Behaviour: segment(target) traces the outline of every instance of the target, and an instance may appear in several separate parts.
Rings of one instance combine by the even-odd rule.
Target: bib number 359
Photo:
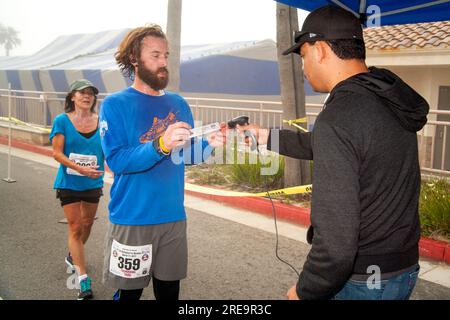
[[[119,260],[118,267],[121,269],[130,270],[134,270],[136,271],[140,269],[140,259],[135,259],[119,257],[118,260]]]
[[[142,246],[130,246],[124,245],[115,240],[113,240],[110,259],[110,272],[118,276],[126,278],[137,278],[149,275],[152,261],[152,245],[150,244]]]

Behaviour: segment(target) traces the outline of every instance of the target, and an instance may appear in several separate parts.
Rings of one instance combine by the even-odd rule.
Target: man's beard
[[[138,77],[149,86],[153,89],[156,90],[161,90],[167,87],[169,80],[169,74],[167,68],[163,67],[158,69],[155,73],[145,67],[140,61],[138,64],[137,73]],[[164,72],[167,74],[163,77],[159,77],[157,73]]]

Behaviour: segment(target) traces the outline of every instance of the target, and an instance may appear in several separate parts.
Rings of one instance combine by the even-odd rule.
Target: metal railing
[[[213,122],[225,122],[237,116],[244,114],[248,116],[251,123],[256,123],[262,126],[272,128],[282,128],[284,117],[283,119],[282,103],[275,101],[247,100],[218,99],[195,97],[185,97],[189,104],[193,114],[194,120],[207,124]],[[322,108],[322,104],[306,104],[306,111],[307,123],[313,123]]]
[[[34,125],[45,127],[51,127],[53,120],[56,116],[64,111],[64,107],[65,97],[67,93],[57,92],[26,91],[22,90],[10,90],[0,89],[0,117],[8,117],[8,99],[11,95],[11,117],[15,118],[24,122]],[[102,102],[103,98],[107,94],[100,94],[97,99],[98,105]]]
[[[191,108],[196,125],[207,124],[213,122],[222,122],[243,114],[248,115],[251,123],[257,123],[264,127],[279,128],[283,126],[283,120],[282,102],[275,101],[221,99],[194,97],[185,97]],[[49,128],[54,118],[64,111],[64,101],[66,93],[11,90],[0,89],[0,117],[8,118],[8,108],[11,107],[11,116],[27,123]],[[423,174],[450,177],[450,121],[438,121],[438,116],[450,116],[450,111],[435,110],[433,109],[429,112],[427,125],[418,133],[419,160]],[[308,129],[311,130],[318,114],[322,109],[322,104],[306,104],[306,113]],[[107,94],[98,94],[98,107],[100,107],[103,98]]]
[[[450,177],[450,121],[438,121],[433,119],[441,115],[450,117],[450,111],[440,110],[430,110],[427,123],[422,130],[418,131],[419,153],[419,158],[422,172],[427,173],[432,176],[434,175]]]

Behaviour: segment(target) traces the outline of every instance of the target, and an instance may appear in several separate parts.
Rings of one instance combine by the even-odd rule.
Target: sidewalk
[[[185,206],[218,217],[245,225],[274,234],[274,222],[272,214],[272,208],[269,212],[264,203],[264,199],[239,199],[237,202],[236,198],[217,197],[215,198],[210,195],[197,194],[194,192],[187,192],[185,200]],[[279,235],[304,243],[306,243],[306,227],[294,219],[296,217],[292,213],[293,209],[299,217],[299,208],[282,204],[278,204],[276,210],[277,218],[285,221],[278,220],[278,231]],[[450,265],[443,262],[444,260],[437,261],[426,258],[423,255],[424,250],[422,248],[420,261],[421,269],[419,276],[422,279],[450,288]],[[43,147],[31,145],[22,142],[14,141],[13,145],[15,146],[11,151],[12,155],[29,160],[37,162],[53,167],[57,167],[60,165],[51,157],[52,153],[51,147]],[[8,147],[4,144],[8,141],[0,136],[0,153],[8,153]],[[112,175],[108,173],[105,177],[105,182],[111,184],[112,182]],[[304,225],[306,212],[303,211],[300,215]],[[430,243],[431,252],[434,252],[434,239]],[[12,165],[12,177],[14,180],[14,165]],[[444,249],[450,247],[446,243]],[[449,253],[447,250],[447,257]]]

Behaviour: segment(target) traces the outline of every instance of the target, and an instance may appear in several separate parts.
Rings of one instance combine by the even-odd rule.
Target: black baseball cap
[[[363,33],[360,21],[353,13],[335,5],[328,5],[319,8],[311,12],[306,18],[300,31],[295,32],[294,37],[295,44],[291,47],[283,52],[283,56],[292,53],[299,53],[301,46],[306,42],[310,42],[324,40],[353,39],[358,39],[363,41]]]

